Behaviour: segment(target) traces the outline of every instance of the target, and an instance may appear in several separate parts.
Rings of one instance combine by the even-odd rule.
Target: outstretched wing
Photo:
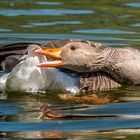
[[[0,47],[0,70],[4,70],[6,72],[10,72],[15,66],[19,61],[21,57],[27,53],[27,47],[32,44],[33,44],[35,43],[24,42],[23,43],[19,43],[11,44],[3,46]]]

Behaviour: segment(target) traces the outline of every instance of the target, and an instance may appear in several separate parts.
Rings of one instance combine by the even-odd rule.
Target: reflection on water
[[[57,9],[39,9],[23,10],[11,10],[8,9],[4,10],[0,10],[0,15],[3,16],[18,16],[27,15],[31,16],[29,15],[33,16],[31,15],[36,16],[42,16],[40,15],[48,16],[46,15],[53,16],[63,15],[72,14],[92,14],[93,12],[89,10],[73,10]]]
[[[94,30],[90,29],[86,29],[88,30],[78,30],[73,32],[84,33],[89,33],[102,34],[138,34],[135,32],[123,31],[119,30],[107,29],[92,29]]]
[[[5,28],[1,29],[0,28],[0,32],[10,32],[12,30],[8,29],[3,29]]]
[[[117,90],[105,92],[98,92],[96,100],[90,97],[90,102],[85,102],[85,96],[75,97],[76,101],[70,97],[62,100],[59,95],[62,92],[49,92],[45,95],[34,95],[22,93],[0,93],[0,137],[40,138],[49,137],[64,139],[139,139],[140,117],[140,86],[136,87],[123,87]],[[140,33],[140,22],[139,20],[140,14],[139,10],[140,6],[140,2],[127,0],[127,2],[120,0],[115,1],[103,0],[99,1],[95,0],[90,0],[86,1],[80,0],[73,0],[69,1],[65,0],[57,0],[53,1],[37,0],[23,1],[25,0],[16,1],[18,0],[0,1],[0,45],[11,43],[27,41],[26,42],[46,43],[50,40],[58,39],[77,38],[86,40],[90,40],[117,47],[134,47],[139,49]],[[89,105],[89,108],[73,110],[58,111],[58,113],[67,114],[79,114],[91,117],[71,118],[41,119],[37,119],[40,113],[40,106],[46,104],[51,108],[56,107],[78,106]],[[105,103],[105,105],[99,105],[101,101]]]
[[[74,24],[81,24],[81,22],[79,21],[58,21],[56,22],[45,22],[41,23],[43,22],[35,23],[31,23],[28,25],[27,26],[27,27],[40,26],[48,26],[61,25],[67,25],[71,24],[69,25]],[[26,26],[26,25],[25,24],[25,26]],[[23,26],[22,25],[22,27],[23,27]]]
[[[126,5],[133,7],[140,7],[140,3],[138,2],[132,2],[134,3],[129,3]]]
[[[94,139],[101,140],[105,139],[103,140],[114,139],[129,139],[127,140],[133,139],[138,140],[139,138],[139,130],[140,132],[139,128],[138,130],[130,129],[132,130],[126,130],[126,131],[122,129],[123,130],[117,131],[102,132],[92,131],[86,131],[86,133],[83,131],[69,131],[71,132],[67,131],[47,131],[37,132],[37,131],[30,133],[32,132],[26,132],[28,133],[23,132],[19,132],[16,134],[18,137],[31,138],[32,138],[33,135],[36,138],[53,138],[68,139],[81,140],[88,139],[86,140]],[[10,133],[10,135],[8,135],[13,137],[15,136],[15,133]],[[135,135],[136,134],[138,135]]]
[[[47,4],[45,5],[60,5],[64,3],[60,2],[46,2],[40,1],[35,3],[38,4],[39,6],[39,4],[43,5]]]
[[[140,27],[140,23],[134,23],[136,24],[132,24],[131,26]]]
[[[65,110],[59,111],[59,113],[68,114],[80,114],[86,116],[91,116],[89,117],[67,118],[63,119],[59,118],[53,119],[38,119],[40,112],[40,108],[43,104],[47,105],[51,108],[75,106],[80,105],[78,106],[83,106],[83,104],[77,104],[77,102],[73,102],[66,100],[67,101],[59,99],[59,94],[49,92],[47,96],[42,94],[41,96],[35,95],[30,95],[26,94],[24,95],[16,93],[12,93],[4,94],[2,95],[8,95],[0,100],[0,111],[1,115],[0,120],[1,120],[0,125],[0,132],[11,132],[6,134],[6,137],[25,137],[30,138],[55,137],[59,138],[60,137],[69,137],[80,138],[83,133],[88,134],[83,137],[89,139],[87,138],[98,136],[101,132],[106,133],[106,138],[114,136],[123,136],[127,137],[129,130],[133,134],[138,134],[132,129],[138,129],[140,125],[140,113],[139,115],[140,110],[139,105],[140,107],[139,96],[139,87],[136,92],[131,86],[130,88],[128,88],[117,90],[109,92],[98,93],[99,98],[108,97],[110,104],[102,105],[93,105],[90,103],[89,107],[84,109],[70,110]],[[127,97],[133,97],[133,102],[130,102],[132,99]],[[31,131],[33,131],[31,136]],[[21,131],[20,133],[17,131]],[[117,103],[110,103],[115,102]],[[115,130],[118,129],[118,131]]]

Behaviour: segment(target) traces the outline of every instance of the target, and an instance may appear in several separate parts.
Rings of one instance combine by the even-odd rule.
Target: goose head
[[[101,54],[103,54],[102,53],[106,47],[104,47],[100,44],[88,41],[80,41],[78,42],[71,42],[67,44],[63,47],[62,48],[44,49],[45,50],[39,49],[35,50],[36,53],[47,55],[53,59],[53,61],[50,61],[43,63],[38,64],[39,67],[63,67],[80,72],[98,71],[102,69],[103,65],[100,65],[103,63],[101,63],[104,59]],[[101,61],[100,63],[98,62]],[[92,66],[92,70],[91,68]],[[94,66],[94,70],[93,68]]]

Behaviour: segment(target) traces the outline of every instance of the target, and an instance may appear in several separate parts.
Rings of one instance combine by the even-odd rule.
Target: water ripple
[[[64,3],[60,2],[50,2],[38,1],[40,2],[36,2],[36,4],[43,5],[60,5]]]
[[[74,38],[86,40],[112,40],[110,41],[115,40],[122,41],[126,40],[130,40],[131,39],[123,38],[112,37],[96,36],[89,36],[74,34],[28,34],[12,33],[11,34],[9,33],[10,34],[5,33],[1,34],[0,32],[0,38],[13,38],[17,37],[15,38],[31,39],[65,39]]]
[[[78,21],[56,21],[54,22],[39,22],[33,23],[29,23],[29,25],[23,25],[20,27],[27,27],[40,26],[48,26],[61,25],[71,25],[82,24],[82,22]]]
[[[37,9],[21,10],[16,10],[12,9],[14,10],[10,9],[12,10],[8,9],[4,9],[6,10],[0,10],[0,15],[7,16],[14,16],[29,15],[27,16],[31,15],[29,16],[34,15],[34,16],[45,15],[49,15],[53,16],[56,15],[56,16],[60,15],[75,14],[77,15],[82,14],[93,14],[94,12],[90,10],[76,10],[68,9],[70,10],[60,9]]]
[[[73,121],[75,120],[67,121],[57,121],[39,122],[0,122],[0,126],[4,126],[1,128],[0,127],[0,131],[12,132],[17,131],[43,131],[47,130],[51,131],[52,130],[67,131],[71,130],[72,131],[81,130],[85,130],[86,127],[86,130],[106,130],[119,129],[130,128],[130,124],[131,126],[131,128],[139,128],[140,124],[140,119],[104,119],[100,120],[100,119],[98,120],[79,120]]]
[[[127,6],[136,7],[140,8],[140,2],[134,2],[132,3],[128,3],[126,4]]]
[[[140,27],[140,23],[136,23],[129,26]]]
[[[9,101],[4,101],[0,100],[0,116],[5,115],[16,115],[22,112],[21,111],[19,108],[18,108],[16,103],[14,102],[9,102],[11,101],[7,102]]]
[[[8,29],[0,28],[0,32],[9,32],[13,30]]]
[[[83,30],[77,30],[72,32],[81,33],[89,33],[102,34],[137,34],[139,33],[128,31],[117,30],[109,29],[87,29]]]

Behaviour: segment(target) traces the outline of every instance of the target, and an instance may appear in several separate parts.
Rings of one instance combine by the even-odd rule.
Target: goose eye
[[[71,46],[70,48],[71,50],[75,50],[77,48],[75,46]]]

